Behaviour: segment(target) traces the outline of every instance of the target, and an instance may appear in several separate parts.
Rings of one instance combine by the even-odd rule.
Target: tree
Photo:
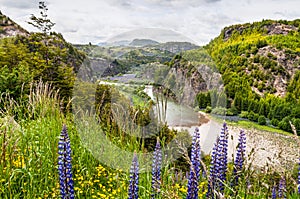
[[[27,23],[30,24],[37,28],[45,34],[48,34],[49,32],[55,24],[49,19],[47,13],[48,9],[45,3],[46,2],[40,1],[42,2],[39,2],[40,15],[42,16],[38,17],[34,16],[36,15],[31,14],[30,20],[32,20]]]

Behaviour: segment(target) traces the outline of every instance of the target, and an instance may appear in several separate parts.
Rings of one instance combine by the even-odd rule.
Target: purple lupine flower
[[[128,199],[138,199],[138,192],[139,174],[139,166],[138,159],[136,153],[134,153],[134,158],[133,156],[132,164],[130,170],[130,177],[129,186],[128,195]]]
[[[276,188],[277,187],[273,186],[272,191],[272,199],[276,199],[277,197],[276,192]]]
[[[201,156],[200,139],[200,133],[198,128],[196,128],[193,137],[191,153],[191,163],[189,176],[188,180],[188,184],[187,199],[198,199],[198,183],[200,175],[200,160]]]
[[[60,187],[61,198],[64,199],[74,199],[74,183],[72,177],[71,151],[70,142],[70,141],[67,130],[66,125],[63,125],[58,145],[58,155],[59,153],[58,160],[58,167]]]
[[[217,147],[219,140],[219,138],[217,138],[216,143],[214,145],[211,155],[210,172],[210,174],[208,180],[208,190],[206,196],[207,198],[211,197],[212,199],[214,195],[216,176],[216,157]]]
[[[153,155],[152,173],[152,191],[151,198],[153,198],[153,199],[157,197],[159,192],[160,192],[161,178],[161,171],[162,155],[160,143],[159,139],[157,139],[157,141],[155,149]]]
[[[298,165],[299,163],[298,170],[298,194],[300,194],[300,159],[299,157],[299,161]]]
[[[217,189],[219,191],[222,193],[224,193],[224,187],[225,187],[224,183],[226,179],[227,165],[227,160],[228,142],[228,132],[226,123],[224,123],[223,126],[222,131],[221,129],[220,139],[218,143],[217,152],[217,157],[216,161],[217,167],[218,179],[217,179],[219,183]]]
[[[214,191],[219,191],[222,195],[224,192],[224,186],[225,188],[224,181],[226,180],[227,164],[228,139],[228,132],[226,123],[224,123],[220,135],[217,139],[216,143],[214,146],[212,153],[211,163],[210,170],[210,176],[208,182],[208,188],[207,197],[214,198]]]
[[[285,195],[286,189],[286,182],[284,178],[285,177],[281,177],[280,181],[279,182],[278,193],[278,197],[281,198],[286,198],[286,193]]]
[[[239,136],[237,149],[236,158],[234,162],[234,169],[233,173],[235,177],[234,181],[234,185],[237,185],[241,170],[242,170],[245,157],[246,141],[246,136],[244,131],[242,129]]]

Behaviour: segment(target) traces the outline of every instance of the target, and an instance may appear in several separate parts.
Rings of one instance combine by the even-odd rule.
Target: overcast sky
[[[174,31],[183,35],[200,45],[207,44],[210,40],[219,35],[222,28],[229,25],[240,23],[259,21],[263,19],[285,19],[290,20],[300,18],[300,0],[104,0],[46,0],[49,9],[48,14],[50,19],[56,23],[54,30],[63,34],[67,41],[74,43],[85,43],[92,42],[93,44],[105,41],[119,34],[136,29],[145,28],[160,28]],[[2,13],[8,16],[29,31],[37,31],[25,22],[29,20],[30,14],[39,15],[38,4],[38,0],[0,0],[0,9]]]

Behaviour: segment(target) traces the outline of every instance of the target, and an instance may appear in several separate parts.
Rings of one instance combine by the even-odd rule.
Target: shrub
[[[207,106],[205,110],[206,113],[211,113],[212,111],[212,107],[208,106]]]
[[[292,130],[290,124],[290,120],[292,120],[288,117],[286,117],[281,121],[280,121],[278,125],[280,129],[284,130],[285,131],[292,132]]]
[[[258,124],[262,125],[266,125],[266,118],[262,115],[261,114],[258,118]]]
[[[248,116],[249,112],[247,111],[242,111],[239,115],[239,117],[244,118],[248,118]]]
[[[251,121],[257,122],[258,120],[259,115],[253,112],[254,111],[249,111],[251,112],[248,114],[248,119]]]
[[[227,109],[223,107],[217,107],[213,109],[212,109],[211,113],[213,114],[220,115],[226,115]]]
[[[274,117],[271,121],[271,125],[276,126],[278,126],[279,122],[279,120],[275,118]]]

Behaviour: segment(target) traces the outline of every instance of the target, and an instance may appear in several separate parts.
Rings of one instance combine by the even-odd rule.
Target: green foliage
[[[42,80],[42,81],[51,83],[56,89],[59,89],[61,98],[67,101],[72,95],[72,89],[76,74],[85,56],[77,51],[58,34],[45,35],[40,33],[35,33],[27,37],[19,36],[12,38],[0,39],[0,77],[1,81],[0,88],[0,93],[7,93],[16,100],[22,98],[26,101],[26,96],[29,91],[30,83],[36,81]],[[45,44],[44,40],[48,40],[47,45]]]
[[[255,113],[252,111],[250,111],[248,115],[248,119],[251,121],[258,122],[259,115]]]
[[[226,114],[233,115],[237,115],[244,111],[241,116],[255,122],[260,118],[260,124],[266,124],[263,119],[272,121],[272,125],[277,126],[282,129],[291,132],[291,128],[287,127],[287,116],[291,121],[295,118],[299,118],[298,109],[300,90],[299,83],[300,72],[296,69],[300,52],[299,46],[300,42],[299,38],[299,20],[289,21],[285,21],[263,20],[264,21],[251,23],[234,25],[223,29],[220,35],[203,48],[187,52],[184,56],[188,58],[196,64],[204,64],[210,65],[213,61],[217,69],[221,73],[225,89],[227,100],[222,100],[228,103],[220,105],[212,93],[211,97],[211,104],[206,103],[205,94],[197,94],[197,100],[200,108],[204,108],[208,105],[212,107],[222,106],[227,108]],[[271,94],[278,92],[275,82],[277,78],[287,79],[291,79],[287,85],[286,94],[283,98]],[[293,63],[293,66],[288,66],[280,55],[282,54]],[[296,67],[291,70],[296,73],[290,76],[291,71],[290,67]],[[287,31],[284,27],[291,30]],[[214,110],[211,112],[219,112]],[[200,60],[198,63],[195,60]]]
[[[291,118],[287,116],[288,117],[284,117],[283,120],[278,123],[279,128],[285,131],[292,132],[292,129],[290,124]]]
[[[176,133],[175,131],[169,129],[165,124],[161,124],[156,120],[149,116],[154,114],[151,113],[152,109],[152,103],[145,104],[143,107],[139,105],[133,106],[131,105],[129,100],[116,89],[109,85],[99,84],[101,85],[97,85],[95,96],[95,105],[100,124],[109,138],[119,146],[124,145],[129,142],[130,143],[138,141],[143,147],[144,150],[153,150],[155,146],[157,138],[158,137],[166,143],[168,143],[175,137]],[[140,93],[140,91],[135,91],[136,93]]]
[[[290,93],[294,94],[294,95],[296,99],[300,99],[300,71],[297,71],[294,76],[287,89]]]
[[[248,118],[248,113],[249,115],[248,111],[241,111],[241,114],[240,112],[239,117],[244,118]]]
[[[212,114],[221,115],[226,115],[227,111],[227,109],[223,107],[215,107],[217,108],[213,108],[211,112]]]
[[[262,125],[266,125],[266,118],[262,115],[261,114],[258,118],[258,124]]]
[[[211,106],[211,97],[210,92],[205,92],[207,93],[201,92],[197,94],[196,99],[198,105],[200,109],[204,109],[209,106]]]

